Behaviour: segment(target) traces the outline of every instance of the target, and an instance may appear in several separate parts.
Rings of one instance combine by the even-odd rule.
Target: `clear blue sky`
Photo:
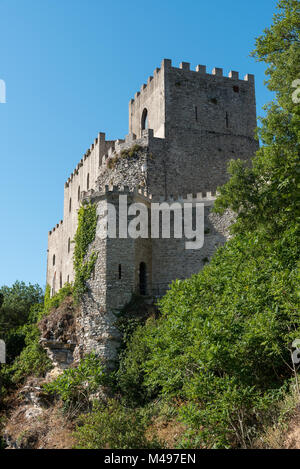
[[[171,58],[175,67],[182,61],[190,62],[193,68],[198,64],[206,64],[209,72],[214,67],[223,67],[226,74],[231,69],[244,74],[253,72],[256,76],[258,116],[263,104],[272,98],[264,86],[264,65],[256,63],[249,55],[254,46],[254,39],[271,23],[276,4],[275,0],[213,0],[157,0],[147,1],[127,0],[0,0],[0,79],[5,80],[7,88],[7,104],[0,104],[0,188],[1,202],[0,257],[0,285],[10,285],[17,279],[45,286],[47,243],[47,233],[62,217],[64,183],[100,130],[106,133],[108,139],[123,138],[128,131],[128,101],[159,65],[162,58]]]

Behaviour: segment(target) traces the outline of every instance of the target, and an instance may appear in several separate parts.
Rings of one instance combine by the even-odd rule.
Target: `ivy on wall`
[[[86,282],[90,277],[93,271],[97,257],[97,252],[92,252],[87,260],[86,258],[89,245],[94,241],[96,233],[97,220],[96,205],[90,204],[82,205],[78,212],[78,225],[74,240],[75,245],[73,261],[75,274],[74,289],[74,298],[77,303],[79,301],[86,290]]]

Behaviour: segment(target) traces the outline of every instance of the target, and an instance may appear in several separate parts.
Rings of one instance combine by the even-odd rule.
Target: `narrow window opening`
[[[226,119],[225,117],[226,121],[226,128],[230,127],[229,126],[229,119],[227,111],[226,114]]]
[[[56,271],[54,274],[52,285],[52,296],[54,296],[56,292]]]
[[[60,273],[60,288],[62,288],[62,273]]]
[[[145,262],[141,262],[140,264],[139,275],[139,286],[140,294],[142,295],[146,295],[147,291],[147,271]]]
[[[71,243],[70,238],[68,238],[68,253],[70,253],[70,245]]]
[[[53,256],[53,266],[55,266],[55,253]]]
[[[198,121],[198,115],[197,106],[195,106],[195,120]]]
[[[88,172],[87,179],[87,190],[89,190],[89,174]]]
[[[78,188],[78,201],[80,201],[80,185]]]
[[[120,263],[118,267],[118,271],[119,281],[122,277],[122,268]]]
[[[235,93],[239,93],[239,86],[233,86],[233,90]]]
[[[148,129],[148,113],[146,107],[143,111],[142,116],[141,126],[142,130]]]
[[[69,204],[69,214],[71,212],[72,204],[72,200],[70,197]]]
[[[67,283],[69,283],[69,274],[67,277]]]

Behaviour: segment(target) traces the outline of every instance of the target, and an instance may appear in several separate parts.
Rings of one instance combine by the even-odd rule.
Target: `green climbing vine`
[[[80,207],[78,214],[78,225],[74,240],[75,245],[73,261],[75,274],[74,289],[74,298],[77,303],[86,291],[86,282],[90,277],[93,271],[97,257],[97,252],[92,252],[87,260],[86,258],[89,245],[94,241],[96,233],[97,220],[96,205],[88,204]]]

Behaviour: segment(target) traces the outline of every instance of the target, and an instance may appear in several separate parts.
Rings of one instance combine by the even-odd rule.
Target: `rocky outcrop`
[[[60,369],[64,369],[69,367],[73,363],[74,359],[73,353],[78,341],[76,329],[76,319],[78,314],[79,308],[74,306],[73,300],[71,296],[68,296],[59,307],[41,320],[39,324],[39,328],[41,332],[41,336],[40,343],[45,349],[54,366]]]

